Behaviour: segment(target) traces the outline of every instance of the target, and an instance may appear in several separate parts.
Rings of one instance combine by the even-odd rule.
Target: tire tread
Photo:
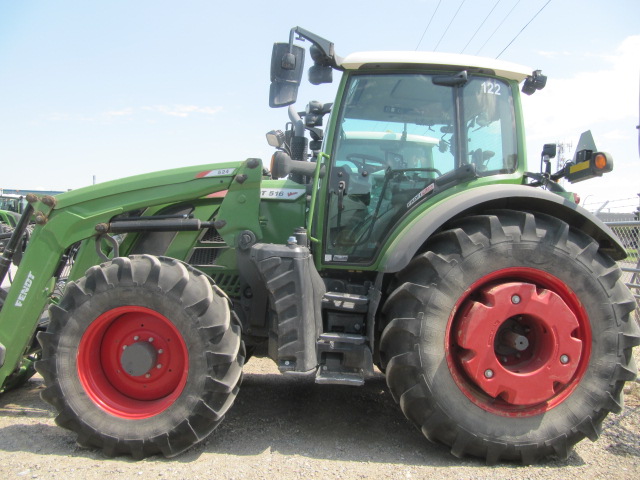
[[[41,392],[41,398],[57,409],[56,424],[76,432],[79,445],[99,448],[108,457],[125,454],[140,459],[160,453],[166,457],[174,457],[205,438],[217,427],[236,398],[242,378],[242,368],[244,361],[244,349],[239,321],[231,311],[229,299],[203,274],[187,264],[171,258],[146,255],[134,255],[130,257],[120,257],[101,265],[90,268],[79,282],[70,282],[60,303],[50,308],[51,324],[47,332],[38,333],[38,338],[43,348],[43,357],[35,366],[44,378],[47,387]],[[148,437],[118,438],[97,430],[84,421],[85,412],[76,412],[70,407],[61,387],[61,378],[68,374],[58,370],[58,351],[65,343],[65,330],[74,319],[72,312],[95,296],[117,287],[129,288],[143,288],[147,291],[176,298],[194,322],[195,327],[206,346],[204,355],[209,375],[203,382],[204,392],[194,408],[185,413],[185,418],[168,431]],[[214,295],[221,300],[214,301]]]
[[[621,281],[620,271],[616,263],[608,257],[599,253],[599,246],[591,237],[570,227],[567,223],[549,215],[511,210],[497,210],[486,214],[463,218],[451,223],[449,229],[435,235],[430,239],[424,252],[417,255],[403,271],[398,274],[382,311],[388,323],[381,333],[379,346],[381,362],[386,371],[388,385],[393,397],[399,404],[406,417],[420,429],[429,440],[448,444],[454,456],[474,455],[484,457],[490,465],[502,460],[516,460],[528,465],[547,455],[553,454],[561,458],[567,458],[573,445],[585,437],[595,441],[599,436],[602,422],[609,412],[619,413],[623,407],[621,393],[624,382],[635,379],[637,371],[630,349],[640,344],[640,330],[629,314],[637,307],[631,294]],[[581,418],[571,411],[574,427],[568,432],[549,430],[546,434],[549,438],[545,441],[514,442],[491,438],[468,431],[454,418],[450,418],[430,388],[420,366],[420,339],[428,325],[427,320],[418,317],[422,312],[421,305],[427,304],[436,292],[435,282],[440,278],[445,278],[452,268],[470,256],[480,247],[515,241],[523,243],[532,242],[548,245],[581,263],[607,291],[611,302],[607,309],[620,327],[614,370],[606,380],[612,384],[608,392],[603,392],[583,381],[591,412]]]

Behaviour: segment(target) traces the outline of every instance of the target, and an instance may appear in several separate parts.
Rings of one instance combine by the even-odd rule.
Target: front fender
[[[467,190],[446,200],[427,210],[413,222],[407,226],[387,244],[379,269],[386,273],[401,271],[422,247],[425,241],[451,219],[458,217],[477,214],[496,209],[509,209],[544,213],[560,219],[589,235],[599,243],[601,250],[615,260],[620,260],[626,258],[626,251],[611,229],[593,214],[572,202],[554,193],[529,186],[504,184],[496,184]]]

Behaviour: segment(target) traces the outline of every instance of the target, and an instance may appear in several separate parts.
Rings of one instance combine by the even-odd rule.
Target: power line
[[[520,31],[509,43],[500,53],[496,58],[497,59],[500,57],[517,38],[527,27],[544,9],[551,1],[552,0],[548,0],[545,4],[533,17]]]
[[[443,0],[439,0],[439,1],[422,35],[415,49],[416,50],[418,49],[425,35],[435,16],[442,1]]]
[[[466,1],[467,0],[463,0],[458,8],[458,9],[451,20],[448,25],[434,49],[434,51],[437,51],[437,49],[440,43],[448,31],[451,25],[457,16],[460,10]]]
[[[461,51],[461,55],[467,47],[475,37],[487,20],[491,15],[497,6],[501,1],[502,0],[497,0],[493,7],[482,22],[465,46]]]
[[[477,56],[479,53],[500,28],[521,1],[522,0],[518,0],[515,4],[507,14],[496,28],[483,44],[478,50],[476,53]]]

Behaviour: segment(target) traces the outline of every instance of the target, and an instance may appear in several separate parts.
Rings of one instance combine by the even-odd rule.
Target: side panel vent
[[[216,229],[212,227],[212,228],[207,229],[206,231],[200,240],[201,243],[224,243],[222,236],[218,233]]]
[[[195,248],[193,251],[188,263],[195,266],[210,266],[216,264],[216,260],[218,256],[221,249],[217,248]]]

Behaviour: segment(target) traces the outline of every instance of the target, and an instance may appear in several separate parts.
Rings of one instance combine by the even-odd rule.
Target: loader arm
[[[235,245],[238,233],[249,228],[260,237],[260,229],[258,224],[259,186],[262,170],[260,161],[255,158],[242,162],[187,167],[137,176],[84,188],[62,194],[46,204],[40,199],[32,199],[37,224],[0,312],[0,385],[14,371],[33,337],[41,314],[51,300],[54,286],[54,274],[66,249],[75,243],[109,232],[109,222],[117,215],[134,210],[191,200],[222,191],[228,191],[221,205],[240,202],[251,210],[256,210],[249,216],[227,216],[217,229],[229,245]]]

